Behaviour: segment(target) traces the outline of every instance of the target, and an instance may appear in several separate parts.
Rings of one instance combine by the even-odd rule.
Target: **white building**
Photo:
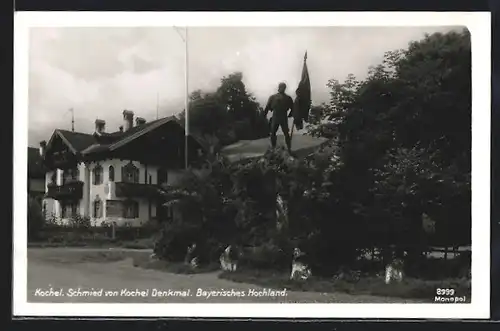
[[[52,215],[62,222],[66,222],[77,215],[89,217],[93,225],[114,222],[118,225],[138,226],[150,220],[168,217],[172,217],[172,213],[159,207],[160,203],[157,187],[163,184],[174,185],[185,166],[184,148],[185,144],[184,127],[176,117],[168,117],[149,122],[139,117],[134,121],[134,112],[125,110],[123,114],[124,125],[116,132],[106,133],[104,120],[95,120],[95,133],[89,134],[56,129],[48,142],[41,141],[40,150],[47,171],[45,177],[45,195],[43,205],[45,215]],[[190,136],[188,149],[189,162],[194,161],[203,149],[203,142]]]

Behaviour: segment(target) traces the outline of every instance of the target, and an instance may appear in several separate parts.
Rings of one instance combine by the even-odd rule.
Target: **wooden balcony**
[[[83,182],[75,180],[66,183],[62,185],[49,184],[47,192],[46,197],[52,198],[56,200],[80,200],[83,196]]]
[[[133,183],[125,182],[115,182],[115,196],[123,198],[145,198],[154,199],[160,196],[159,190],[159,186],[152,184]]]

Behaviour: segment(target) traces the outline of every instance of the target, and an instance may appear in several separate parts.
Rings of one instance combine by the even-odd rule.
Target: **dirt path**
[[[234,283],[227,280],[217,278],[217,273],[189,275],[177,275],[154,270],[147,270],[134,267],[130,258],[116,262],[101,262],[65,263],[49,262],[40,258],[41,254],[46,255],[52,252],[61,252],[62,248],[55,249],[30,249],[28,256],[28,302],[82,302],[137,303],[201,303],[205,302],[222,303],[234,302],[271,303],[316,303],[390,303],[411,302],[392,298],[365,296],[355,296],[342,293],[286,292],[286,296],[254,296],[251,294],[262,293],[262,288],[254,285]],[[84,290],[103,290],[102,295],[98,296],[71,296],[71,290],[75,291],[79,289]],[[207,297],[205,292],[202,296],[200,291],[226,291],[233,292],[232,296]],[[62,291],[63,296],[46,296],[36,295],[37,290],[48,291],[51,287],[54,292]],[[170,296],[159,297],[154,295],[155,290],[164,291],[167,295],[169,290],[180,291],[175,294],[170,291]],[[127,290],[133,293],[147,291],[143,296],[126,296],[121,290]],[[118,291],[118,296],[106,296],[103,291]],[[243,293],[246,295],[237,297],[234,293]],[[189,291],[188,296],[181,296],[181,290],[185,294]]]

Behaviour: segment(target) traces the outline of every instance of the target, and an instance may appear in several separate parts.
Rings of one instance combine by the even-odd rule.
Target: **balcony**
[[[49,184],[48,189],[46,195],[48,198],[52,198],[56,200],[78,200],[82,198],[83,194],[83,182],[75,180],[66,183],[62,185]]]
[[[157,185],[151,184],[132,183],[126,182],[115,182],[115,192],[114,196],[124,198],[145,198],[154,199],[159,197],[159,188]]]

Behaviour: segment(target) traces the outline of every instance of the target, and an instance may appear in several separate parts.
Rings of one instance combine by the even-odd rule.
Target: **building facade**
[[[91,224],[97,226],[112,223],[120,225],[140,226],[151,220],[173,217],[173,212],[162,208],[158,187],[166,185],[175,185],[185,167],[185,136],[183,124],[176,117],[168,117],[149,122],[139,117],[134,121],[134,112],[125,110],[123,114],[124,124],[116,132],[106,133],[104,120],[95,120],[95,133],[89,134],[63,130],[55,130],[47,144],[44,140],[40,144],[40,151],[46,171],[45,176],[45,194],[43,203],[44,213],[66,223],[78,216],[90,218]],[[203,153],[203,143],[190,135],[188,142],[188,163],[196,162]]]

